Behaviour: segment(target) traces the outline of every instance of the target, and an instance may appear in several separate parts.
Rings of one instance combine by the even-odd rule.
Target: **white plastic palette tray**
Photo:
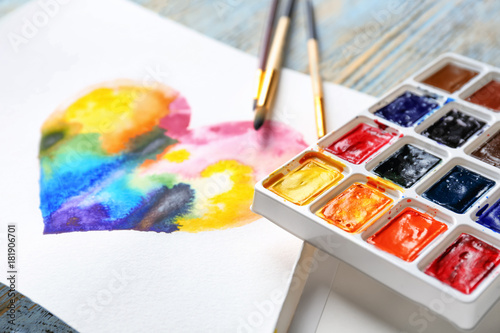
[[[478,215],[500,198],[500,172],[496,167],[471,156],[472,152],[490,139],[500,128],[500,113],[465,100],[493,79],[498,79],[497,68],[454,54],[445,54],[394,89],[378,102],[334,133],[330,133],[255,186],[255,195],[252,209],[293,234],[326,252],[346,262],[408,298],[429,308],[463,329],[472,329],[500,297],[500,265],[491,270],[472,292],[467,294],[425,273],[425,269],[464,233],[468,234],[500,250],[500,234],[477,223]],[[410,207],[446,225],[447,229],[424,247],[413,261],[405,261],[365,241],[384,227],[406,207]],[[392,205],[372,218],[359,230],[353,233],[347,232],[316,215],[326,204],[354,183],[364,183],[381,189],[384,195],[393,201]],[[323,162],[342,172],[342,179],[303,205],[297,205],[268,189],[270,182],[284,177],[299,166],[303,157],[312,154],[325,157]],[[465,168],[491,181],[493,186],[478,193],[480,198],[462,212],[454,212],[421,196],[457,165]],[[378,177],[373,173],[374,169],[406,144],[419,148],[441,159],[440,163],[408,188],[400,187]],[[361,123],[378,126],[387,132],[396,134],[392,140],[360,164],[352,164],[324,150]],[[457,148],[450,148],[420,134],[453,109],[473,117],[486,124]],[[439,106],[421,118],[412,126],[404,127],[373,114],[407,91],[420,96],[432,96]],[[420,82],[442,69],[448,63],[476,71],[477,75],[455,92],[450,93]]]
[[[296,265],[288,293],[280,313],[276,326],[276,333],[294,333],[313,332],[320,333],[343,332],[397,333],[456,333],[471,332],[460,329],[447,320],[436,315],[431,311],[401,295],[349,265],[305,243],[302,254]],[[500,318],[497,314],[500,309],[500,302],[497,302],[474,329],[473,333],[488,333],[497,332],[500,325]],[[440,309],[446,301],[438,300],[435,309]]]

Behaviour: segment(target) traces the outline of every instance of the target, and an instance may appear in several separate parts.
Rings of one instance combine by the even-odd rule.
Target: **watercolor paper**
[[[240,226],[226,224],[209,231],[174,233],[130,230],[71,232],[44,234],[45,227],[40,209],[40,168],[39,159],[42,125],[58,110],[65,110],[96,87],[125,78],[153,90],[166,86],[182,96],[189,105],[190,117],[186,133],[176,133],[186,151],[178,149],[173,145],[161,161],[173,167],[188,162],[190,158],[207,154],[197,148],[187,133],[210,134],[223,124],[252,122],[253,114],[251,110],[256,59],[210,39],[126,1],[72,0],[61,4],[56,15],[35,34],[14,48],[8,40],[13,33],[22,36],[23,25],[43,10],[36,1],[5,17],[0,23],[0,61],[5,64],[0,80],[0,97],[3,111],[0,115],[0,137],[4,156],[8,156],[10,162],[0,164],[2,208],[1,230],[6,230],[8,222],[18,224],[20,276],[18,290],[80,332],[206,331],[225,332],[245,329],[261,304],[270,304],[269,309],[256,331],[272,331],[288,281],[302,243],[292,235],[263,219]],[[312,143],[316,137],[312,92],[308,76],[284,69],[272,118],[278,123],[300,132],[306,143]],[[355,113],[374,102],[371,97],[342,87],[325,84],[325,105],[329,130],[339,127]],[[62,134],[47,134],[41,148],[50,147]],[[265,170],[280,166],[266,161]],[[113,123],[104,121],[100,124],[106,129]],[[225,185],[230,175],[220,178]],[[6,272],[5,260],[0,266]],[[5,274],[0,281],[7,284]],[[184,127],[168,125],[170,129]],[[81,149],[91,148],[86,143]],[[163,133],[149,131],[150,135]]]

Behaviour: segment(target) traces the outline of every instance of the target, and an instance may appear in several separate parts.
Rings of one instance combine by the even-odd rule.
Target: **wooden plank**
[[[456,52],[500,67],[500,39],[498,35],[497,15],[500,11],[500,2],[467,0],[433,1],[392,0],[374,1],[364,0],[348,1],[315,0],[322,60],[321,65],[322,75],[326,81],[337,83],[374,95],[379,95],[403,80],[407,76],[431,61],[438,55],[445,52]],[[207,35],[256,56],[263,23],[267,14],[269,1],[215,0],[211,1],[193,0],[182,1],[142,0],[142,5]],[[299,2],[294,19],[285,66],[303,72],[307,72],[307,60],[303,4]]]
[[[39,305],[33,302],[28,298],[18,292],[9,293],[10,288],[0,283],[0,332],[20,332],[27,333],[31,332],[64,333],[73,333],[77,332],[61,320]],[[15,314],[14,325],[8,321],[12,320],[9,306],[14,299]]]
[[[327,81],[344,85],[374,95],[378,95],[400,82],[411,73],[432,60],[441,53],[453,51],[500,67],[500,39],[498,35],[498,14],[500,10],[500,1],[455,0],[445,1],[382,0],[378,1],[362,0],[315,0],[321,56],[322,60],[320,67],[323,78]],[[257,55],[261,34],[268,10],[270,0],[248,1],[234,0],[133,0],[139,4],[202,33],[253,55]],[[304,13],[304,4],[299,1],[295,11],[285,66],[303,72],[307,72],[307,58]],[[4,14],[28,0],[3,0],[0,4],[0,15]]]

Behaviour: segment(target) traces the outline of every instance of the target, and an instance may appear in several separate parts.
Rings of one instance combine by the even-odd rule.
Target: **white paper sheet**
[[[19,272],[18,290],[81,332],[153,332],[164,331],[187,332],[259,332],[272,330],[293,264],[299,253],[301,241],[263,219],[240,228],[200,233],[162,233],[127,231],[69,233],[57,235],[43,235],[43,223],[39,207],[39,167],[37,158],[41,124],[58,106],[89,86],[105,81],[127,78],[148,82],[157,80],[180,91],[189,100],[192,110],[191,127],[223,121],[252,119],[250,108],[256,59],[250,56],[214,41],[125,1],[115,0],[100,1],[96,0],[50,1],[31,2],[0,21],[0,137],[2,156],[0,171],[1,248],[5,249],[7,223],[18,224]],[[309,77],[285,69],[282,76],[274,117],[300,130],[310,144],[316,139]],[[326,85],[326,107],[329,113],[327,121],[329,129],[339,126],[372,101],[368,96],[339,86]],[[6,283],[6,258],[0,261],[0,281]]]

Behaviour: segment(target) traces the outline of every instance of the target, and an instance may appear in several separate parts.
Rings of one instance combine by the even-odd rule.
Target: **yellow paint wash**
[[[335,184],[343,178],[343,175],[338,171],[327,165],[322,163],[316,159],[309,159],[298,168],[289,173],[268,187],[270,190],[284,198],[298,205],[304,205],[310,202],[325,190]]]
[[[177,150],[169,152],[163,156],[163,158],[171,162],[177,163],[181,163],[189,159],[190,153],[185,149],[179,149],[181,150]]]
[[[126,148],[129,141],[135,137],[148,132],[158,125],[159,119],[169,114],[169,105],[177,96],[172,92],[161,92],[147,87],[120,86],[116,87],[105,87],[96,89],[80,98],[69,106],[63,113],[59,112],[54,115],[44,125],[41,132],[62,122],[75,130],[73,134],[96,133],[101,135],[103,149],[108,153],[116,153]]]
[[[259,215],[252,213],[248,208],[251,204],[253,196],[255,182],[252,168],[233,160],[222,160],[208,167],[201,172],[201,177],[208,180],[197,185],[193,184],[196,190],[197,200],[197,204],[192,211],[197,212],[197,216],[189,215],[176,221],[180,226],[179,231],[195,232],[224,229],[241,226],[260,218]]]

